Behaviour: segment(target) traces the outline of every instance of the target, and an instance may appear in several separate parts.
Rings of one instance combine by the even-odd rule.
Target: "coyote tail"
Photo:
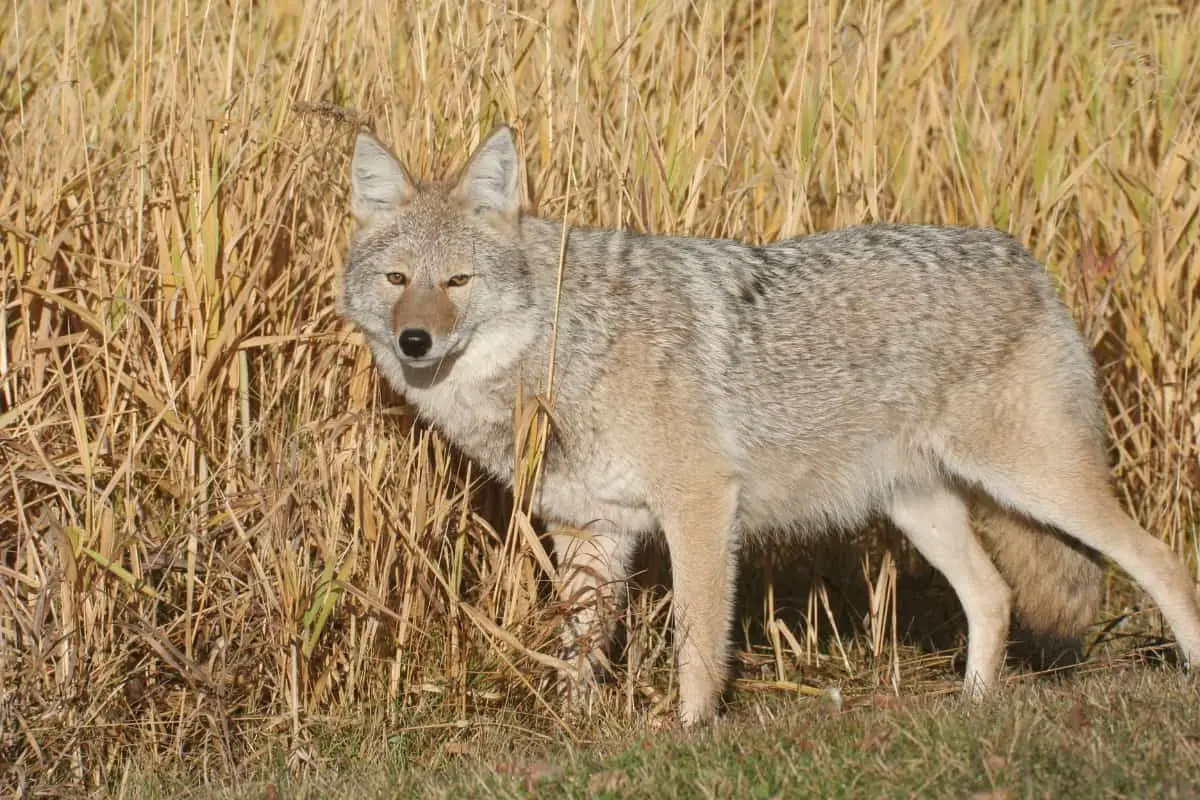
[[[997,567],[1013,590],[1013,605],[1022,624],[1032,635],[1065,641],[1078,641],[1084,632],[1096,619],[1101,602],[1103,569],[1098,555],[1035,521],[1001,507],[988,498],[978,498],[973,507],[978,528],[992,554]]]

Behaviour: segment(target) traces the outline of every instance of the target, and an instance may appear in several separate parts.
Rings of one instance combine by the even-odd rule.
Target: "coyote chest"
[[[535,502],[535,511],[540,515],[577,526],[603,525],[626,531],[647,531],[656,527],[656,521],[648,508],[645,488],[626,463],[615,457],[612,445],[602,441],[565,436],[560,432],[553,435],[547,447],[543,472]],[[514,482],[517,459],[512,398],[504,391],[490,386],[448,381],[432,389],[406,388],[406,396],[417,408],[422,417],[436,426],[456,447],[495,477],[511,487]]]
[[[625,465],[602,448],[576,450],[568,446],[567,450],[554,453],[548,458],[537,502],[537,511],[543,516],[579,527],[601,527],[630,534],[656,530],[658,522],[648,507],[644,483]]]
[[[404,391],[407,400],[416,407],[421,417],[441,430],[448,440],[495,477],[511,485],[514,478],[514,410],[511,402],[502,402],[499,391],[491,387],[451,380],[430,388],[406,387]]]

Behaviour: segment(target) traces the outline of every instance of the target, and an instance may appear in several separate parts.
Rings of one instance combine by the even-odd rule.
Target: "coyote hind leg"
[[[968,621],[967,659],[964,690],[969,697],[980,698],[993,687],[1003,667],[1011,615],[1011,590],[972,531],[968,508],[962,497],[946,485],[917,488],[901,488],[893,492],[890,511],[892,521],[926,559],[945,576],[961,602]]]
[[[1183,563],[1165,543],[1142,528],[1121,507],[1109,483],[1099,401],[1091,385],[1090,370],[1070,361],[1082,355],[1053,342],[1050,333],[1041,339],[1032,339],[1014,352],[1008,373],[997,377],[990,394],[959,398],[950,406],[948,430],[955,432],[939,444],[946,467],[960,478],[979,486],[1002,505],[1052,527],[1114,561],[1145,589],[1158,606],[1175,635],[1185,660],[1200,665],[1200,610],[1194,582]]]
[[[1200,666],[1200,613],[1195,584],[1183,563],[1165,543],[1145,530],[1122,509],[1103,475],[1080,476],[1072,471],[1044,471],[1005,475],[987,474],[979,475],[986,488],[1000,501],[1060,530],[1111,559],[1143,587],[1158,606],[1176,637],[1184,659],[1192,666]]]

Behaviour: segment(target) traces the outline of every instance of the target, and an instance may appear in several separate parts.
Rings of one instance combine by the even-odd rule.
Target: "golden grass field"
[[[993,225],[1013,233],[1049,265],[1103,368],[1117,485],[1131,512],[1196,567],[1200,557],[1200,6],[1132,1],[691,3],[680,0],[537,3],[167,2],[14,0],[0,19],[0,784],[15,797],[113,788],[134,764],[216,780],[267,752],[284,752],[291,770],[315,769],[345,727],[384,732],[354,747],[386,747],[386,732],[419,725],[445,739],[478,725],[531,739],[572,735],[546,682],[556,610],[545,601],[547,557],[530,525],[378,384],[366,346],[335,314],[334,300],[348,234],[347,165],[355,126],[370,125],[421,176],[452,169],[496,121],[514,123],[525,159],[525,200],[537,213],[583,223],[763,240],[873,220]],[[950,656],[918,650],[896,621],[896,575],[908,574],[912,554],[876,544],[811,555],[819,578],[841,563],[874,603],[855,609],[819,579],[784,613],[771,567],[749,568],[741,694],[836,684],[871,691],[926,691],[928,664]],[[669,594],[643,592],[629,614],[628,655],[598,713],[606,731],[627,731],[668,719],[672,676],[664,632]],[[1105,622],[1155,638],[1163,626],[1121,574],[1112,574]],[[919,595],[898,613],[921,617]]]

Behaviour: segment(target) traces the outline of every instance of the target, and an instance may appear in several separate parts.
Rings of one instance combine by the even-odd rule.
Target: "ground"
[[[995,696],[975,707],[946,692],[916,697],[874,693],[835,703],[831,698],[756,694],[738,701],[712,727],[691,731],[645,719],[583,723],[572,741],[564,735],[548,741],[483,716],[462,721],[450,734],[416,725],[381,731],[387,745],[362,747],[347,730],[325,732],[325,754],[299,769],[288,770],[284,753],[257,760],[237,785],[196,788],[194,779],[132,778],[129,791],[113,796],[178,797],[348,798],[577,797],[684,798],[932,797],[999,800],[1003,798],[1200,797],[1200,681],[1180,670],[1145,665],[1108,668],[1059,680],[1045,676],[1011,681]],[[369,760],[358,755],[363,748],[375,754]]]

